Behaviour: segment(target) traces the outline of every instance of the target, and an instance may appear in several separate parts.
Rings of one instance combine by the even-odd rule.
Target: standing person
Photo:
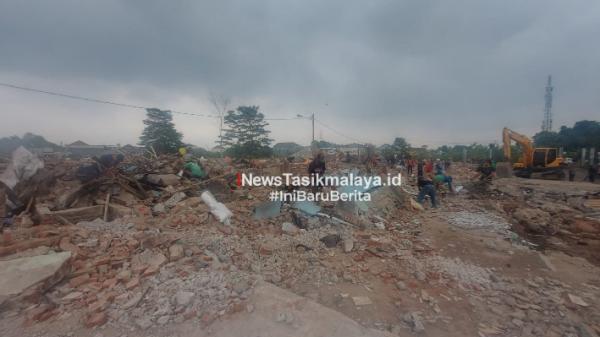
[[[574,181],[576,175],[575,170],[573,166],[573,164],[570,164],[568,168],[568,177],[569,181]]]
[[[588,178],[591,183],[595,182],[595,177],[597,169],[596,168],[594,164],[590,163],[588,167]]]
[[[422,160],[420,160],[417,165],[417,177],[422,177],[424,173],[424,161]]]
[[[424,172],[427,174],[431,174],[433,171],[433,164],[432,160],[427,160],[424,168]]]
[[[412,159],[408,159],[407,162],[407,173],[410,177],[413,174],[414,160]]]
[[[436,159],[435,166],[435,174],[438,175],[443,175],[444,173],[444,167],[440,159]]]
[[[313,191],[314,192],[323,186],[317,184],[317,180],[316,180],[318,176],[323,176],[326,169],[324,156],[323,152],[320,151],[316,156],[310,163],[308,167],[308,172],[311,177],[311,183]]]
[[[419,193],[417,199],[419,203],[423,204],[425,196],[427,195],[430,197],[432,206],[433,208],[437,208],[436,195],[436,189],[433,180],[428,176],[422,176],[418,178]]]
[[[1,180],[0,183],[0,221],[4,222],[1,220],[7,217],[7,206],[6,208],[7,200],[7,195],[6,191],[8,190],[8,186],[6,186]],[[0,223],[0,228],[2,227],[2,223]]]

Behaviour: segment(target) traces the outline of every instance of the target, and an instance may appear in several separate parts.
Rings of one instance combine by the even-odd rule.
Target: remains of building
[[[181,177],[182,162],[174,155],[129,154],[122,163],[82,183],[77,174],[89,161],[59,158],[42,160],[21,147],[7,163],[3,175],[2,205],[6,205],[0,248],[0,330],[4,336],[31,335],[84,335],[91,329],[117,336],[139,331],[165,336],[189,326],[223,336],[243,336],[245,327],[258,335],[270,330],[274,335],[297,336],[325,335],[338,336],[595,336],[600,333],[600,186],[592,184],[501,178],[490,183],[478,182],[474,169],[456,163],[452,169],[459,192],[442,195],[442,208],[435,211],[415,204],[416,179],[408,176],[403,187],[384,186],[372,189],[372,202],[281,203],[268,201],[270,187],[241,187],[236,185],[236,173],[281,174],[283,163],[275,159],[259,163],[235,163],[222,159],[198,159],[209,178],[198,180]],[[329,174],[341,175],[365,170],[363,164],[339,162],[330,166]],[[284,165],[285,169],[301,175],[307,170],[303,159]]]

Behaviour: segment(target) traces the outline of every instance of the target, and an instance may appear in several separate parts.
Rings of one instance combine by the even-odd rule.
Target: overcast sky
[[[41,1],[0,0],[0,82],[141,105],[195,113],[215,113],[208,98],[210,92],[231,97],[233,105],[259,105],[268,119],[315,113],[319,120],[342,133],[345,137],[317,124],[315,137],[336,142],[353,142],[348,137],[377,144],[389,143],[398,135],[415,145],[499,141],[503,125],[531,136],[539,130],[543,116],[544,88],[548,74],[552,74],[555,87],[554,104],[554,128],[583,119],[600,120],[600,0],[470,1],[335,0],[209,1],[97,1],[65,0]],[[0,87],[0,136],[21,135],[29,130],[60,144],[80,140],[95,144],[136,143],[142,130],[144,111],[76,101]],[[217,120],[175,115],[174,119],[186,142],[206,147],[213,146],[219,131]],[[311,142],[310,120],[271,121],[272,137],[277,141]]]

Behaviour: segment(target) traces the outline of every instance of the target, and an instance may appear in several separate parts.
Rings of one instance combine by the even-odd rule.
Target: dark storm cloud
[[[0,5],[0,76],[19,84],[64,90],[92,96],[116,98],[142,104],[211,113],[206,97],[210,91],[231,95],[236,104],[260,104],[268,116],[277,117],[316,112],[319,119],[353,137],[377,143],[389,142],[396,136],[404,136],[416,144],[431,144],[497,140],[501,128],[506,125],[532,135],[540,127],[543,104],[543,88],[547,74],[553,73],[556,86],[555,105],[556,125],[598,116],[599,97],[600,45],[595,42],[600,34],[600,3],[591,1],[286,1],[107,1],[95,2],[69,1],[3,1]],[[14,110],[46,109],[43,121],[15,121],[0,127],[2,135],[38,129],[55,138],[69,140],[68,131],[42,122],[53,114],[65,119],[74,108],[78,115],[96,114],[121,117],[117,131],[110,134],[84,132],[96,142],[134,142],[141,127],[138,114],[123,118],[124,111],[107,107],[86,108],[1,89],[0,96]],[[176,120],[190,141],[209,146],[216,136],[214,121]],[[275,139],[307,142],[309,135],[299,122],[272,122]],[[320,127],[317,135],[337,141],[350,141]],[[86,130],[86,120],[69,119],[77,129]]]

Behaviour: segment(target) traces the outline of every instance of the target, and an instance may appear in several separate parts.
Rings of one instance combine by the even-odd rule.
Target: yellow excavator
[[[519,162],[513,163],[512,168],[515,176],[527,178],[535,178],[561,180],[565,177],[564,169],[565,169],[564,159],[558,148],[538,148],[534,147],[532,140],[525,136],[509,129],[505,127],[503,130],[503,149],[505,158],[509,163],[511,160],[511,141],[515,141],[522,148],[522,157]]]

